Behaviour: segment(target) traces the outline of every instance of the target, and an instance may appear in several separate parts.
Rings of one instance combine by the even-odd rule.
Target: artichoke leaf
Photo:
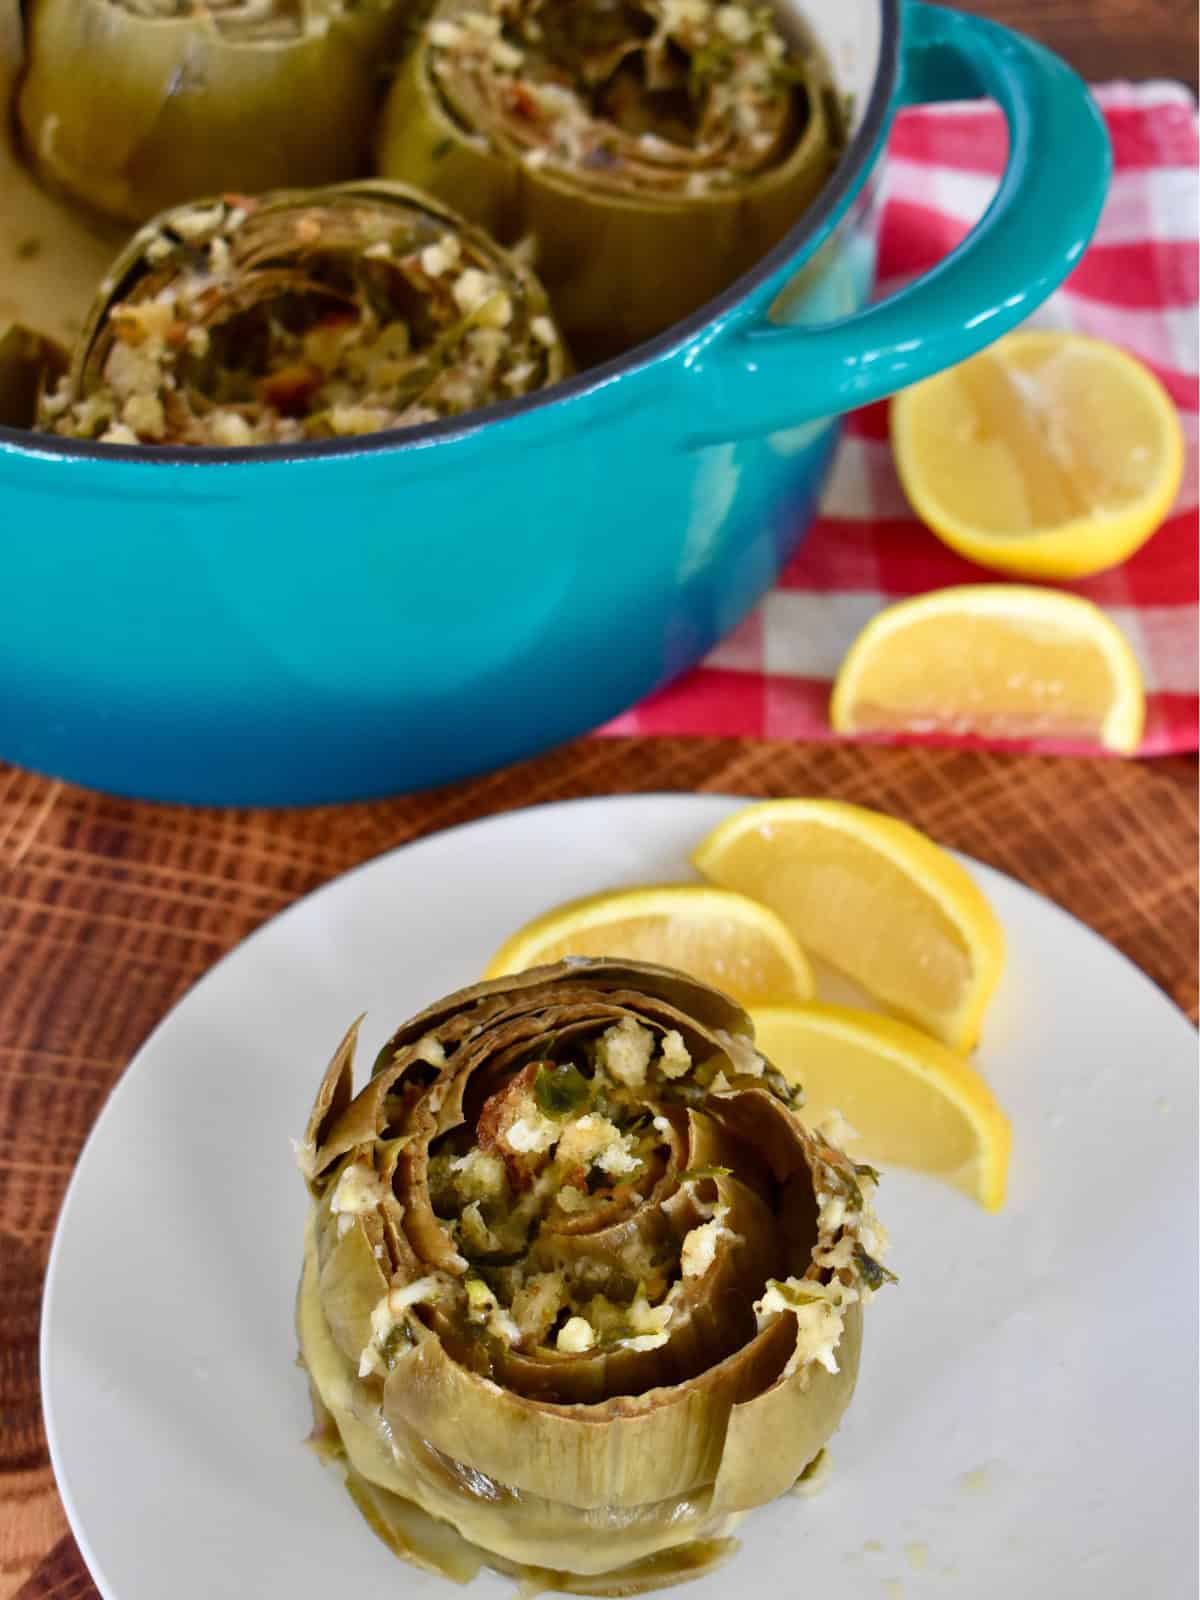
[[[765,1200],[768,1196],[771,1175],[758,1172],[757,1151],[721,1120],[721,1101],[713,1099],[710,1110],[689,1109],[686,1113],[687,1146],[686,1157],[680,1181],[685,1190],[695,1189],[698,1183],[711,1182],[724,1173],[736,1173],[739,1182],[752,1188]],[[701,1177],[706,1169],[715,1169],[709,1179]],[[698,1175],[694,1181],[689,1175],[693,1173]]]
[[[528,1570],[519,1592],[519,1600],[529,1600],[541,1594],[555,1592],[584,1596],[629,1597],[650,1593],[669,1585],[677,1585],[709,1575],[728,1560],[740,1546],[734,1538],[711,1538],[689,1542],[595,1577],[585,1577],[575,1573]]]
[[[324,1463],[345,1461],[346,1452],[335,1418],[322,1399],[316,1386],[310,1378],[308,1383],[310,1403],[313,1415],[313,1427],[305,1442]]]
[[[426,1570],[461,1584],[469,1583],[488,1559],[488,1553],[464,1539],[450,1523],[432,1516],[410,1500],[386,1489],[350,1467],[345,1472],[346,1489],[372,1529],[395,1554]]]
[[[364,1217],[348,1217],[349,1227],[343,1232],[330,1225],[339,1218],[319,1221],[318,1250],[319,1270],[318,1293],[330,1331],[340,1349],[352,1361],[357,1362],[372,1337],[371,1315],[388,1290],[389,1278],[377,1256]]]
[[[7,83],[8,79],[18,71],[23,57],[24,42],[20,0],[0,0],[0,83]]]
[[[736,1087],[711,1095],[707,1109],[712,1115],[719,1118],[734,1134],[751,1146],[766,1163],[776,1181],[783,1183],[797,1174],[810,1172],[819,1159],[819,1147],[814,1137],[768,1088],[742,1080]]]
[[[714,1480],[720,1462],[727,1420],[734,1404],[765,1389],[777,1378],[795,1345],[794,1332],[774,1319],[751,1342],[687,1384],[649,1391],[637,1397],[614,1397],[599,1405],[559,1406],[530,1401],[493,1385],[481,1392],[479,1379],[451,1359],[434,1337],[424,1337],[399,1356],[384,1385],[383,1413],[394,1427],[406,1427],[447,1454],[468,1460],[480,1471],[519,1490],[585,1508],[632,1507],[653,1500],[693,1495]]]
[[[69,346],[75,339],[109,261],[122,242],[125,230],[108,224],[98,227],[40,187],[20,157],[11,136],[0,140],[0,249],[6,260],[0,279],[0,330],[7,324],[23,324]],[[20,9],[14,0],[0,0],[0,104],[11,106],[23,49]]]
[[[36,418],[39,396],[43,389],[66,370],[67,360],[65,351],[54,341],[21,324],[0,322],[0,424],[20,428],[31,428]]]
[[[861,1351],[862,1307],[856,1302],[845,1308],[843,1329],[837,1350],[838,1373],[834,1374],[815,1361],[805,1360],[789,1372],[787,1367],[772,1388],[735,1406],[730,1414],[720,1466],[716,1476],[713,1505],[720,1512],[738,1512],[764,1503],[786,1492],[840,1424],[856,1383]],[[796,1317],[787,1311],[776,1318],[777,1325],[791,1324],[795,1340]]]
[[[313,1195],[319,1194],[323,1186],[317,1183],[337,1155],[346,1153],[325,1149],[326,1130],[337,1121],[353,1098],[353,1067],[359,1030],[363,1019],[361,1015],[350,1026],[334,1053],[321,1081],[304,1133],[297,1148],[297,1161]]]
[[[465,1273],[467,1265],[446,1225],[434,1212],[424,1180],[427,1163],[427,1152],[423,1145],[403,1152],[400,1159],[398,1187],[404,1206],[403,1230],[416,1256],[430,1268],[458,1275]]]

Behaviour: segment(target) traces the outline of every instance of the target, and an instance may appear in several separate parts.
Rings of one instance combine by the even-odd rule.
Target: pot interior
[[[30,173],[18,162],[10,140],[0,140],[0,241],[36,232],[43,247],[36,262],[22,263],[0,294],[0,314],[49,332],[69,346],[91,299],[91,285],[101,277],[126,230],[114,224],[98,231],[39,188]],[[853,169],[861,165],[883,113],[879,75],[894,43],[898,0],[771,0],[785,31],[823,57],[845,106],[850,147],[827,185],[831,195],[853,180]],[[805,218],[769,253],[757,270],[688,318],[615,358],[592,367],[545,393],[501,402],[487,410],[486,421],[554,406],[572,395],[650,363],[696,333],[803,246]],[[480,425],[479,413],[413,428],[347,440],[333,440],[239,450],[162,448],[152,455],[158,465],[178,459],[192,464],[350,454],[420,445],[432,438],[473,433]],[[0,450],[6,443],[49,456],[91,456],[149,462],[145,448],[36,436],[0,424]],[[0,100],[6,101],[12,90],[16,60],[6,35],[0,35]]]

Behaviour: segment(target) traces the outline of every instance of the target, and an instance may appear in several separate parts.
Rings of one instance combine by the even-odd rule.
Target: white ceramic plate
[[[324,1600],[335,1594],[450,1600],[454,1587],[399,1564],[367,1529],[334,1475],[300,1445],[309,1425],[304,1378],[293,1364],[292,1308],[306,1199],[288,1139],[301,1131],[320,1072],[350,1017],[367,1010],[360,1068],[406,1015],[476,976],[503,935],[560,899],[623,883],[685,877],[688,849],[740,801],[696,795],[586,800],[509,814],[437,835],[369,863],[287,910],[219,964],[157,1029],[115,1090],[88,1143],[68,1194],[50,1264],[43,1329],[44,1396],[52,1456],[71,1524],[105,1600]],[[742,1552],[722,1572],[683,1591],[693,1600],[747,1592],[855,1600],[961,1594],[976,1600],[1193,1600],[1196,1593],[1196,1038],[1185,1018],[1125,959],[1059,909],[995,871],[974,867],[1009,934],[1010,967],[990,1017],[981,1062],[1016,1125],[1009,1207],[995,1218],[929,1179],[888,1172],[879,1199],[901,1281],[870,1307],[859,1391],[832,1450],[832,1482],[812,1501],[788,1497],[744,1521]],[[485,1574],[469,1592],[483,1600],[512,1594],[512,1583]]]

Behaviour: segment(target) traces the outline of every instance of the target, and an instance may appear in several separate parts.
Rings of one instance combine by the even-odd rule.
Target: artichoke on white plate
[[[78,341],[67,378],[41,400],[39,426],[61,435],[127,444],[239,447],[363,435],[451,418],[549,386],[567,371],[567,353],[539,281],[528,267],[450,209],[399,184],[365,181],[312,190],[211,198],[165,212],[135,234],[109,271]]]
[[[343,1463],[349,1488],[373,1527],[401,1555],[464,1582],[484,1563],[580,1594],[635,1594],[705,1572],[736,1548],[730,1532],[742,1514],[791,1488],[837,1427],[856,1383],[864,1303],[889,1275],[878,1259],[887,1242],[869,1202],[875,1180],[794,1116],[794,1091],[755,1050],[748,1017],[731,999],[675,971],[626,961],[571,960],[464,989],[406,1022],[381,1051],[368,1084],[353,1093],[354,1025],[326,1070],[298,1156],[312,1199],[298,1309],[299,1344],[313,1395],[317,1443]]]

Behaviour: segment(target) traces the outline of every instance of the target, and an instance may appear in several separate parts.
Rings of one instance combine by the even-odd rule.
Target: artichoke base
[[[471,1486],[482,1475],[446,1469],[453,1465],[428,1445],[402,1448],[384,1415],[377,1387],[358,1379],[334,1340],[321,1307],[315,1233],[310,1219],[296,1312],[300,1360],[307,1373],[314,1421],[310,1442],[321,1459],[342,1471],[348,1493],[367,1523],[393,1553],[421,1568],[465,1585],[485,1566],[519,1579],[523,1598],[550,1591],[591,1596],[635,1596],[706,1575],[734,1554],[739,1542],[729,1536],[740,1516],[712,1514],[707,1506],[712,1494],[691,1496],[650,1507],[647,1530],[632,1533],[628,1511],[613,1512],[613,1526],[605,1531],[596,1513],[548,1503],[490,1480]],[[523,1507],[561,1525],[523,1539],[512,1528]],[[468,1538],[462,1528],[483,1522],[506,1548],[494,1548]],[[625,1554],[636,1543],[642,1547],[634,1559],[606,1568],[614,1536],[619,1536]],[[569,1569],[562,1565],[569,1555],[578,1562],[582,1551],[595,1570]]]

